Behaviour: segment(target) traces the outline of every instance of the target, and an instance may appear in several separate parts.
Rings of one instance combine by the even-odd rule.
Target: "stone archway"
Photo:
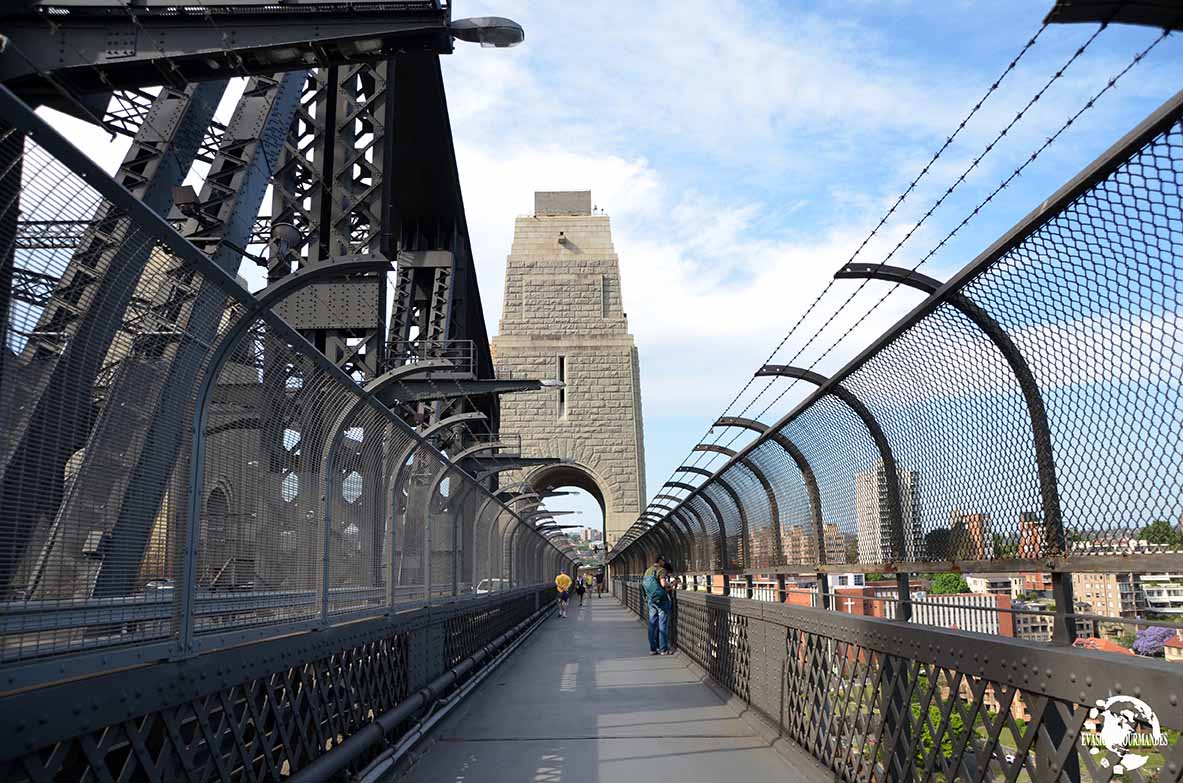
[[[606,542],[609,547],[633,524],[645,503],[644,454],[639,361],[624,309],[618,258],[613,247],[608,216],[593,210],[590,192],[536,192],[534,216],[517,218],[512,248],[506,266],[504,303],[499,333],[491,344],[497,376],[556,380],[560,384],[537,392],[507,395],[500,400],[500,431],[521,434],[523,456],[557,457],[573,464],[502,476],[506,486],[525,480],[536,486],[539,480],[551,486],[574,485],[599,498],[604,513]]]
[[[609,507],[608,502],[611,498],[611,490],[605,490],[603,482],[593,471],[582,465],[572,463],[541,467],[528,474],[525,480],[535,492],[542,493],[564,487],[574,487],[586,491],[599,503],[605,526],[607,523]]]

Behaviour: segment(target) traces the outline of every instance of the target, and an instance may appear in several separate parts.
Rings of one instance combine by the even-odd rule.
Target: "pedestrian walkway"
[[[645,627],[611,596],[589,599],[583,608],[574,599],[566,620],[553,616],[495,671],[419,750],[420,756],[406,771],[389,779],[420,783],[577,783],[669,780],[684,783],[734,781],[782,781],[799,779],[767,740],[694,673],[683,656],[649,656]]]

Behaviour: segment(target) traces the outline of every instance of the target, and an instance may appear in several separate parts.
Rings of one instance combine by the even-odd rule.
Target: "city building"
[[[1007,611],[1013,607],[1009,596],[977,593],[945,594],[924,594],[914,595],[911,622],[954,630],[1011,637],[1015,636],[1013,614]],[[894,619],[896,611],[896,603],[886,603],[885,608],[885,618]]]
[[[862,587],[865,583],[865,575],[862,573],[842,573],[838,574],[829,574],[829,584],[831,588]]]
[[[1050,597],[1053,587],[1051,574],[1047,572],[1019,572],[1022,579],[1022,593],[1029,595],[1035,595],[1041,597]]]
[[[1020,514],[1019,523],[1019,541],[1016,556],[1020,558],[1036,559],[1043,556],[1045,547],[1045,536],[1043,520],[1034,512],[1027,511]]]
[[[1024,585],[1023,578],[1017,574],[966,574],[965,578],[970,591],[974,593],[986,593],[998,595],[1006,595],[1013,599],[1017,599],[1024,591]]]
[[[1142,597],[1144,601],[1145,612],[1158,616],[1169,617],[1173,619],[1183,617],[1183,574],[1161,573],[1148,573],[1139,576]]]
[[[993,558],[993,542],[989,515],[982,513],[964,513],[955,507],[950,514],[950,536],[953,546],[952,558],[960,560],[985,560]]]
[[[1095,614],[1110,617],[1138,617],[1145,608],[1145,599],[1141,596],[1140,576],[1130,573],[1073,573],[1072,578],[1073,594],[1075,599],[1089,603],[1093,608]]]
[[[825,564],[843,564],[847,562],[846,553],[846,547],[847,537],[836,524],[826,523],[822,525],[825,550]]]
[[[855,496],[858,532],[858,546],[860,561],[868,564],[902,560],[913,561],[923,558],[923,540],[920,515],[919,476],[917,471],[898,468],[904,540],[903,557],[896,557],[892,545],[891,515],[888,502],[888,488],[885,465],[880,459],[872,469],[855,474]]]
[[[782,528],[781,544],[784,557],[784,562],[789,565],[806,565],[816,563],[817,544],[815,532],[799,525],[787,525]]]
[[[1179,639],[1178,636],[1164,641],[1164,656],[1167,661],[1177,663],[1183,664],[1183,639]]]
[[[1054,609],[1054,603],[1046,601],[1013,601],[1015,637],[1032,641],[1050,642],[1054,634],[1055,617],[1050,614]],[[1096,636],[1096,626],[1094,621],[1081,618],[1076,618],[1076,639],[1088,639]],[[1077,602],[1076,613],[1091,613],[1090,605]]]
[[[786,565],[812,565],[818,563],[816,533],[810,528],[797,525],[783,525],[781,533],[782,539],[781,543]],[[822,528],[825,557],[823,562],[827,564],[841,564],[846,562],[846,538],[836,524],[825,523]]]
[[[833,607],[839,611],[866,616],[884,618],[888,617],[886,606],[895,604],[898,599],[897,586],[895,580],[865,581],[863,574],[840,574],[831,575],[831,579],[851,576],[851,587],[835,587],[831,583],[834,596]],[[929,581],[914,576],[909,582],[909,593],[917,599],[925,595],[931,585]],[[862,580],[861,586],[857,583]]]

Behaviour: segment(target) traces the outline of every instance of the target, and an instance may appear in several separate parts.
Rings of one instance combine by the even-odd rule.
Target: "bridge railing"
[[[315,292],[320,269],[299,269],[252,295],[237,279],[249,231],[266,183],[268,135],[216,162],[182,234],[162,217],[171,202],[167,188],[129,192],[0,86],[0,293],[3,297],[0,382],[0,692],[162,659],[180,658],[247,642],[389,614],[407,607],[465,595],[479,597],[544,580],[570,565],[566,555],[320,352],[276,313],[273,306],[296,292]],[[17,219],[86,222],[77,245],[17,243]],[[376,273],[382,259],[349,257],[333,265],[333,274]],[[53,282],[29,296],[16,270]],[[120,173],[133,190],[146,170]]]
[[[554,585],[513,589],[480,599],[458,600],[333,626],[313,633],[287,634],[180,660],[156,661],[94,674],[84,682],[64,682],[8,694],[0,698],[0,779],[20,783],[48,780],[139,780],[164,783],[181,780],[329,780],[324,768],[358,770],[378,760],[384,733],[393,738],[467,683],[491,657],[554,608]]]
[[[655,552],[673,557],[679,570],[690,573],[1014,571],[1178,571],[1183,560],[1183,538],[1177,526],[1183,505],[1183,331],[1183,93],[1178,94],[943,284],[911,270],[873,264],[850,264],[837,275],[920,289],[929,295],[887,332],[828,379],[805,368],[768,365],[759,374],[810,384],[811,394],[772,426],[741,418],[721,418],[715,426],[754,429],[758,434],[739,452],[705,443],[723,461],[718,469],[683,471],[689,477],[664,486],[657,501],[617,544],[612,555],[616,569],[637,573]]]
[[[1025,781],[1175,780],[1183,766],[1183,680],[1175,663],[915,625],[819,609],[675,590],[670,633],[675,646],[721,685],[749,704],[841,780],[882,781],[1020,780]],[[648,614],[637,581],[613,580],[613,594],[644,621]]]

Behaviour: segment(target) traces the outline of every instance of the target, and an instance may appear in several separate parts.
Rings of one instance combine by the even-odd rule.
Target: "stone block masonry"
[[[525,456],[553,456],[570,460],[574,464],[503,475],[506,487],[524,481],[541,490],[573,485],[591,492],[603,504],[608,547],[633,523],[643,507],[645,497],[643,428],[638,355],[623,308],[618,258],[613,247],[608,216],[592,214],[590,191],[535,193],[535,215],[518,218],[506,270],[503,311],[498,335],[491,342],[498,377],[532,377],[563,380],[566,388],[503,396],[501,403],[501,431],[521,434]]]

